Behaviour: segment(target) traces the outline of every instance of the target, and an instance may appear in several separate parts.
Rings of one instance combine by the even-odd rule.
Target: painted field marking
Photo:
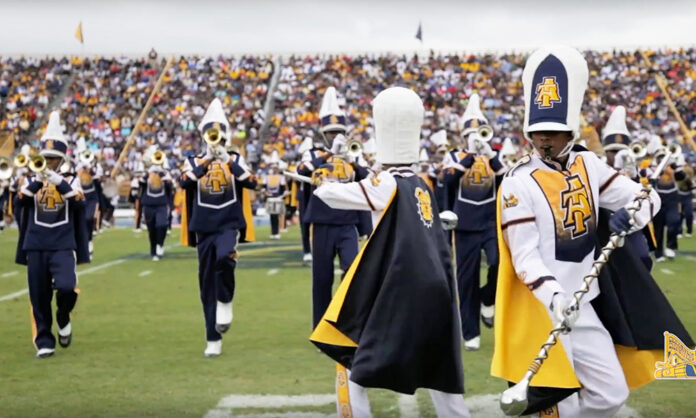
[[[14,270],[16,271],[5,272],[7,273],[0,274],[0,277],[4,278],[7,277],[13,276],[19,273],[17,272],[19,271]]]
[[[336,398],[334,394],[318,395],[307,395],[286,396],[278,395],[228,395],[221,399],[214,409],[209,410],[203,418],[262,417],[304,418],[316,418],[337,417],[336,413],[328,414],[316,412],[303,412],[299,411],[285,412],[281,410],[276,412],[241,414],[235,413],[235,409],[251,408],[278,409],[290,407],[317,406],[335,404]],[[504,418],[505,416],[501,410],[499,404],[500,394],[484,394],[484,395],[465,396],[465,402],[470,412],[472,417],[479,417]],[[399,394],[397,402],[401,417],[418,417],[418,406],[415,396]],[[617,418],[642,418],[635,409],[624,405],[617,414]]]
[[[419,416],[417,400],[415,395],[399,394],[397,402],[398,407],[400,414],[401,418],[418,418]]]
[[[661,268],[660,271],[665,274],[669,275],[673,275],[675,273],[672,270],[664,268]]]
[[[143,277],[148,275],[152,273],[152,271],[150,270],[146,270],[141,272],[137,275],[140,277]]]
[[[268,270],[267,275],[269,275],[269,276],[277,274],[280,270],[276,268],[273,268]]]
[[[689,255],[687,256],[685,256],[685,258],[691,261],[696,261],[696,257]]]

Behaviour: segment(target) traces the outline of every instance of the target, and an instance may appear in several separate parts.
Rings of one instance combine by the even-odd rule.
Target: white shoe
[[[681,233],[677,235],[678,240],[679,239],[683,238],[683,236]]]
[[[676,255],[675,251],[669,248],[665,248],[664,251],[664,255],[669,259],[674,259]]]
[[[94,246],[92,241],[89,241],[88,246],[88,250],[90,255],[93,254],[94,250]]]
[[[482,304],[481,307],[481,313],[482,321],[485,326],[489,328],[492,328],[494,324],[494,316],[495,310],[494,306],[486,306]]]
[[[655,261],[658,262],[663,262],[667,259],[663,256],[659,257],[657,257]]]
[[[38,358],[44,358],[49,357],[53,355],[55,351],[55,349],[51,348],[40,348],[42,349],[38,349],[36,356]]]
[[[153,256],[152,260],[155,261],[159,261],[160,259],[160,257],[156,255],[154,256]]]
[[[171,229],[168,229],[167,231],[167,235],[171,235]]]
[[[480,337],[478,336],[468,340],[466,340],[464,346],[467,351],[474,351],[479,350],[480,346]]]
[[[287,228],[284,228],[279,231],[282,233],[286,233],[288,231]]]
[[[232,302],[227,303],[219,302],[218,300],[216,307],[216,322],[215,327],[216,331],[222,334],[226,332],[230,327],[233,317]]]
[[[133,232],[138,233],[142,232],[142,230],[138,228],[135,228],[134,227]]]
[[[274,234],[276,235],[270,235],[270,239],[273,240],[278,240],[280,239],[280,235],[278,234]]]
[[[684,234],[684,236],[689,238],[692,237],[692,234],[687,232],[687,233]]]
[[[214,357],[220,356],[221,354],[222,340],[217,340],[219,341],[208,341],[207,344],[206,348],[204,352],[204,356],[209,358]]]
[[[60,347],[67,348],[71,343],[72,335],[72,331],[71,324],[70,322],[63,328],[58,328],[58,340]]]
[[[307,263],[311,263],[313,259],[311,253],[307,253],[303,255],[303,262]]]
[[[162,257],[164,254],[164,248],[160,245],[156,245],[156,254],[158,257]]]

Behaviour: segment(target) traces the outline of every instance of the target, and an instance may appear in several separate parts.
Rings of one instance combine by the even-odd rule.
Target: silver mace
[[[555,324],[546,341],[541,347],[539,354],[533,361],[521,381],[503,392],[500,401],[500,406],[505,415],[512,416],[519,416],[528,408],[528,390],[532,379],[538,372],[548,355],[550,349],[557,344],[559,335],[563,333],[567,333],[572,330],[565,319]],[[583,278],[583,286],[573,293],[573,303],[565,310],[569,314],[574,310],[579,310],[580,302],[585,294],[589,291],[591,285],[598,276],[603,266],[608,262],[610,254],[617,248],[623,245],[623,238],[627,233],[623,232],[619,234],[612,233],[607,244],[602,248],[601,253],[593,263],[590,273]],[[627,208],[631,221],[633,225],[635,213],[640,210],[643,200],[649,199],[650,186],[646,184],[633,201],[631,207]]]

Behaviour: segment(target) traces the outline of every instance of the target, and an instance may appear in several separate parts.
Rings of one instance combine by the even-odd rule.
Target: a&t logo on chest
[[[226,173],[219,162],[215,162],[211,164],[207,173],[202,179],[201,186],[205,189],[206,193],[214,195],[217,194],[223,194],[229,186],[229,182]]]
[[[574,239],[587,233],[587,222],[592,218],[592,208],[590,204],[586,188],[581,178],[577,173],[565,178],[567,188],[561,192],[561,207],[564,212],[563,227],[571,232],[572,239]]]
[[[66,205],[62,196],[57,190],[55,184],[50,184],[41,188],[38,194],[38,202],[41,210],[45,212],[55,212],[61,209]]]

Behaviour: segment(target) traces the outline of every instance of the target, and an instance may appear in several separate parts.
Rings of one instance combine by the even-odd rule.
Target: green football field
[[[294,227],[278,241],[267,241],[268,229],[258,229],[259,242],[241,247],[232,327],[223,340],[223,356],[213,359],[204,358],[205,337],[197,283],[197,262],[195,250],[178,246],[178,230],[167,239],[168,250],[163,261],[153,262],[147,255],[148,247],[146,233],[135,233],[129,229],[110,229],[95,238],[95,254],[92,264],[78,266],[80,297],[72,317],[74,338],[68,350],[57,347],[55,357],[36,360],[31,335],[25,268],[13,263],[17,235],[15,229],[0,234],[0,417],[127,417],[144,416],[191,417],[243,415],[280,416],[309,416],[335,413],[335,406],[329,402],[334,389],[334,364],[308,341],[311,314],[310,269],[302,265],[298,227]],[[678,260],[656,264],[654,274],[691,334],[696,332],[696,238],[681,240]],[[696,417],[696,381],[657,381],[632,392],[628,405],[644,417]],[[495,416],[495,397],[506,385],[489,375],[493,332],[484,328],[481,351],[464,353],[466,396],[474,416]],[[418,391],[416,398],[407,399],[389,391],[369,390],[374,416],[397,417],[410,406],[410,416],[434,417],[434,411],[426,391]]]

